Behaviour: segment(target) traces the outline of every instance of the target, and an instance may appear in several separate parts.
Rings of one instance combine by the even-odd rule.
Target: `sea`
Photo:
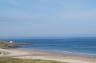
[[[49,51],[61,53],[64,54],[62,53],[66,54],[70,54],[75,55],[85,56],[96,57],[96,37],[79,37],[77,38],[34,38],[20,39],[5,39],[5,41],[14,41],[18,43],[32,43],[32,45],[22,45],[21,47],[21,45],[16,48],[19,48],[23,49],[36,50],[40,50]]]

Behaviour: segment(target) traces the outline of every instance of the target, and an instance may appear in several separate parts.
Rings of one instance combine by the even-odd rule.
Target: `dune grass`
[[[6,55],[11,53],[8,52],[0,51],[0,56],[1,54]]]
[[[59,62],[55,61],[43,60],[39,60],[35,59],[37,60],[29,59],[22,59],[10,58],[0,58],[0,63],[68,63],[66,62]]]

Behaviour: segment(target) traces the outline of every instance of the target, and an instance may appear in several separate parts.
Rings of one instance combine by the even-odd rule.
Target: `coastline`
[[[68,51],[56,50],[47,49],[43,49],[31,48],[32,49],[28,48],[30,49],[26,48],[16,48],[19,49],[24,50],[28,50],[32,51],[30,50],[35,51],[44,51],[48,52],[55,53],[59,54],[64,55],[77,56],[88,57],[92,58],[96,58],[96,54],[94,53],[95,54],[91,53],[82,52],[78,51],[80,52]]]
[[[10,53],[11,54],[0,56],[3,57],[7,57],[14,58],[27,59],[35,59],[48,60],[52,60],[64,62],[75,63],[96,63],[96,58],[93,58],[85,56],[77,56],[65,54],[61,54],[56,52],[45,51],[37,50],[32,50],[18,49],[0,49],[1,50],[5,51]]]

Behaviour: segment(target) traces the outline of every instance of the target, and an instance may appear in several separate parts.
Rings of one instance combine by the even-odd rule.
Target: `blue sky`
[[[0,0],[0,37],[75,37],[92,36],[96,36],[96,0]]]

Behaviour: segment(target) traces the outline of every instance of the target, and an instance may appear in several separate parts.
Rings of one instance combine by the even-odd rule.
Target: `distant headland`
[[[13,41],[0,41],[0,48],[14,48],[19,45],[32,45],[32,43],[17,43]]]

